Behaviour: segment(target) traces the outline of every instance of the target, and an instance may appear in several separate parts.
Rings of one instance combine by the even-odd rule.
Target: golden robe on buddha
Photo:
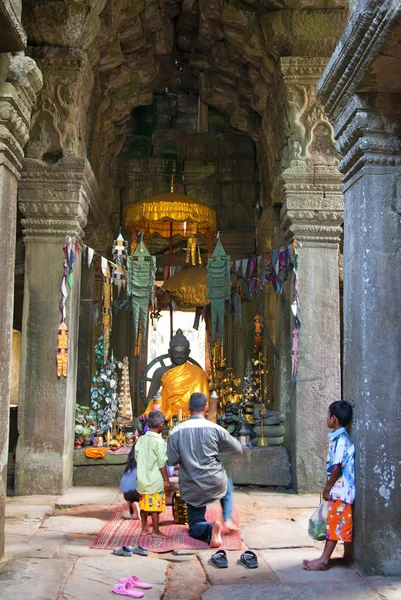
[[[181,407],[183,415],[188,414],[188,405],[191,394],[195,392],[200,392],[205,394],[209,400],[209,394],[208,379],[206,373],[200,367],[189,362],[186,362],[182,365],[176,366],[165,372],[161,378],[162,391],[161,394],[161,411],[164,413],[166,421],[178,415],[178,411]],[[153,401],[151,400],[145,412],[147,415],[153,408]]]

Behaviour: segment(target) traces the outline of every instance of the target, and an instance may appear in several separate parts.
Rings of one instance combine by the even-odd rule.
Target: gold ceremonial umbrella
[[[185,238],[199,234],[206,238],[211,238],[216,233],[216,214],[215,210],[194,199],[179,193],[171,192],[147,198],[130,206],[127,210],[125,224],[128,230],[135,232],[143,230],[145,237],[150,237],[156,233],[165,238],[173,237],[179,235]]]
[[[172,176],[170,193],[162,194],[147,198],[128,207],[126,215],[125,226],[133,233],[143,231],[145,239],[157,234],[163,238],[169,238],[169,263],[172,267],[173,248],[172,243],[173,237],[178,235],[187,239],[187,258],[191,253],[193,265],[195,263],[196,237],[198,233],[206,239],[206,244],[211,250],[211,238],[216,234],[216,214],[215,210],[200,202],[185,195],[174,192],[174,176]],[[170,338],[173,334],[173,315],[172,308],[170,305]],[[198,246],[199,256],[200,251]]]

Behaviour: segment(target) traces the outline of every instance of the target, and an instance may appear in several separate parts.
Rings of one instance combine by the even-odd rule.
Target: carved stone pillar
[[[338,150],[342,157],[339,167],[343,175],[345,203],[344,236],[344,397],[354,404],[352,435],[356,450],[356,495],[354,515],[354,557],[359,571],[366,575],[401,575],[401,521],[399,516],[401,424],[400,380],[401,366],[400,315],[401,280],[400,251],[401,225],[401,65],[393,42],[401,36],[401,21],[398,3],[388,0],[379,3],[366,0],[357,5],[339,44],[329,62],[319,85],[319,93],[333,124]]]
[[[291,332],[293,325],[291,306],[293,290],[288,285],[285,296],[279,300],[281,319],[282,341],[279,377],[282,409],[287,413],[289,422],[287,443],[291,458],[293,487],[299,492],[320,492],[324,484],[327,443],[326,416],[329,403],[341,397],[340,358],[340,322],[339,297],[338,245],[343,217],[343,201],[337,155],[334,145],[332,129],[322,107],[316,100],[316,84],[326,62],[323,58],[290,58],[281,59],[286,102],[287,130],[287,146],[282,158],[282,172],[274,184],[274,199],[281,203],[281,224],[287,240],[295,239],[300,243],[298,268],[300,316],[299,345],[299,363],[296,381],[291,379]]]
[[[2,231],[0,238],[0,262],[3,274],[0,292],[0,456],[0,559],[3,554],[4,546],[4,507],[7,483],[6,468],[7,468],[9,412],[11,381],[11,358],[13,318],[14,276],[17,210],[17,191],[24,145],[28,139],[31,107],[42,84],[41,75],[33,60],[23,56],[15,56],[10,60],[8,80],[0,85],[0,220]]]
[[[19,408],[19,437],[16,461],[16,494],[54,494],[61,493],[72,484],[74,428],[74,417],[76,393],[78,333],[81,265],[81,254],[76,254],[72,289],[69,293],[66,306],[67,317],[66,321],[69,328],[69,352],[67,377],[58,378],[56,371],[57,330],[61,320],[59,304],[63,271],[63,246],[67,235],[77,240],[81,239],[89,211],[96,203],[97,185],[88,160],[67,156],[54,165],[48,165],[33,159],[25,159],[20,186],[19,206],[23,216],[25,250],[25,281],[21,361],[20,403]]]
[[[284,195],[281,213],[282,226],[289,240],[293,238],[300,242],[298,275],[301,326],[299,332],[299,363],[296,381],[288,384],[287,391],[290,402],[289,411],[291,435],[291,458],[293,485],[298,492],[320,492],[324,486],[327,445],[326,415],[329,403],[341,397],[340,360],[340,322],[339,299],[338,246],[343,216],[343,203],[340,185],[340,174],[335,172],[316,173],[316,169],[310,169],[302,163],[296,168],[288,169],[283,173]],[[323,181],[325,190],[323,199],[321,188]]]

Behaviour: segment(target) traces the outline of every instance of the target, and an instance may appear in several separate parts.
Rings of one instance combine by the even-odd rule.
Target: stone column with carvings
[[[319,84],[320,96],[333,123],[338,149],[342,157],[339,166],[343,176],[345,204],[344,235],[344,395],[354,406],[352,436],[356,449],[356,495],[354,515],[354,558],[360,572],[366,575],[401,575],[401,523],[399,509],[401,474],[400,452],[401,442],[401,345],[400,322],[401,272],[400,254],[401,223],[401,65],[393,43],[401,34],[400,6],[390,0],[378,3],[368,0],[358,5]]]
[[[88,161],[84,158],[66,157],[51,166],[34,159],[23,159],[24,167],[20,184],[19,205],[23,215],[24,239],[26,248],[24,297],[19,416],[19,435],[16,462],[16,493],[21,495],[28,494],[60,494],[72,484],[74,428],[74,418],[76,395],[78,332],[81,267],[81,254],[76,252],[72,289],[69,294],[66,306],[67,315],[66,322],[69,328],[69,352],[67,377],[57,378],[56,360],[57,332],[61,319],[59,304],[63,271],[63,245],[68,235],[78,241],[82,238],[89,210],[95,206],[98,193],[97,184]]]
[[[281,162],[282,170],[274,185],[275,199],[281,203],[281,222],[287,241],[295,239],[299,242],[299,296],[301,326],[299,332],[299,363],[296,381],[292,380],[287,358],[290,348],[281,348],[280,391],[284,408],[288,414],[293,485],[298,492],[320,492],[324,484],[327,449],[326,419],[328,404],[341,397],[340,356],[340,320],[339,297],[338,245],[343,217],[343,200],[337,154],[334,146],[332,128],[321,106],[316,99],[316,84],[327,60],[322,58],[282,58],[281,65],[285,90],[287,123],[287,145]],[[291,315],[290,296],[283,307]]]
[[[4,507],[7,484],[6,472],[8,452],[8,434],[11,379],[11,358],[13,318],[14,276],[17,209],[17,192],[24,146],[28,138],[31,107],[42,84],[41,75],[34,61],[27,57],[20,55],[11,58],[6,82],[0,84],[0,220],[2,231],[0,238],[0,263],[2,267],[2,282],[0,290],[0,455],[0,558],[3,554],[4,544]]]

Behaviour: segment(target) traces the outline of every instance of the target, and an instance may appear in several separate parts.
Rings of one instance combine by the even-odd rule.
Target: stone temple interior
[[[72,484],[74,408],[90,393],[94,344],[99,332],[92,320],[93,305],[102,303],[101,274],[88,267],[77,254],[73,286],[66,305],[69,325],[69,370],[65,381],[54,376],[55,337],[60,319],[59,302],[63,244],[67,235],[111,259],[112,243],[120,231],[131,241],[125,225],[126,208],[146,198],[172,191],[192,197],[215,210],[220,238],[232,260],[265,253],[296,239],[299,244],[299,276],[301,315],[297,380],[291,378],[292,287],[288,281],[280,295],[266,289],[261,306],[252,301],[244,308],[244,322],[250,323],[257,309],[262,311],[269,332],[267,385],[272,407],[287,416],[285,446],[290,458],[293,489],[300,493],[321,490],[327,439],[325,423],[328,403],[343,396],[353,403],[356,416],[352,432],[359,449],[356,526],[360,533],[355,546],[355,559],[366,573],[398,571],[389,558],[401,552],[400,520],[389,502],[400,476],[399,378],[401,354],[395,298],[400,297],[399,247],[400,179],[400,11],[397,1],[295,0],[0,0],[0,259],[5,268],[0,305],[0,421],[3,434],[0,449],[0,551],[2,555],[10,396],[18,405],[18,441],[15,458],[15,493],[60,493]],[[250,327],[238,333],[228,321],[224,343],[229,362],[244,375]],[[113,344],[121,358],[130,350],[129,315],[120,315],[113,328]],[[159,238],[150,242],[160,268],[168,264],[168,243]],[[376,538],[393,521],[394,543],[390,549]],[[132,359],[131,381],[137,380],[146,363],[146,355]],[[20,360],[11,368],[13,330],[19,332]],[[184,250],[179,244],[173,249],[176,265],[184,264]],[[368,511],[374,513],[373,527],[364,522]],[[387,446],[378,451],[384,432]],[[365,546],[376,547],[364,555]]]

